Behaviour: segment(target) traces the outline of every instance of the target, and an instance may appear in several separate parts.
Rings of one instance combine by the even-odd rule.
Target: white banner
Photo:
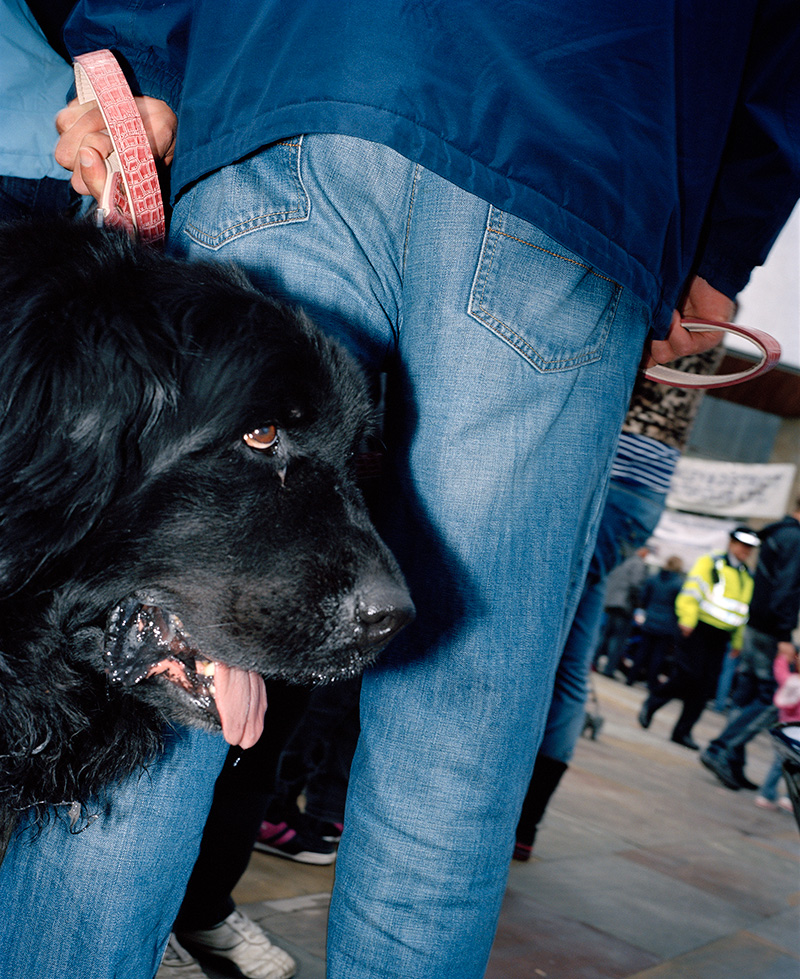
[[[791,509],[790,496],[796,472],[795,464],[751,464],[722,462],[686,457],[681,457],[673,477],[666,505],[673,509],[744,520],[753,519],[777,520]]]
[[[652,553],[647,562],[662,566],[669,557],[680,557],[686,573],[700,556],[716,550],[726,550],[730,533],[737,525],[738,521],[664,510],[658,524],[648,543]]]

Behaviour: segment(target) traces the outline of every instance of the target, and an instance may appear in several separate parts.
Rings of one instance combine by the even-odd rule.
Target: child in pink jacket
[[[774,703],[778,709],[778,720],[782,723],[792,722],[800,723],[800,680],[798,652],[796,648],[790,656],[776,655],[773,665],[773,670],[778,686],[774,699]],[[760,808],[772,810],[781,809],[788,812],[793,812],[791,801],[787,796],[778,796],[778,785],[782,776],[782,758],[777,751],[775,758],[755,800],[755,804]]]

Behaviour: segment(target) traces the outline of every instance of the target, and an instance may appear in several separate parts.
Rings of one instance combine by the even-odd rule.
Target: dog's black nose
[[[362,584],[356,591],[357,644],[363,650],[384,645],[414,619],[416,612],[407,590],[392,580],[393,579],[374,579]]]

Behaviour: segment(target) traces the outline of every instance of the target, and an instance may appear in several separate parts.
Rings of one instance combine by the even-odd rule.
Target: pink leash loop
[[[644,374],[650,380],[685,389],[703,389],[727,387],[752,379],[768,371],[780,361],[781,348],[777,340],[768,334],[755,329],[730,323],[693,318],[682,322],[682,326],[689,331],[700,331],[713,329],[734,334],[748,340],[758,348],[760,355],[759,361],[752,367],[740,372],[720,375],[695,375],[661,365],[647,369]]]
[[[106,162],[107,178],[99,208],[100,221],[111,226],[121,226],[144,242],[158,244],[165,238],[164,208],[155,164],[143,124],[130,89],[116,60],[109,50],[105,49],[77,56],[74,65],[77,96],[81,104],[96,99],[113,145],[113,152]]]

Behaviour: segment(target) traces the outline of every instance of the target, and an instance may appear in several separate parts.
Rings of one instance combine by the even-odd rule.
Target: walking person
[[[726,726],[701,754],[701,762],[729,789],[758,789],[757,785],[745,776],[746,744],[774,721],[774,699],[777,683],[774,672],[776,656],[793,659],[792,633],[797,626],[800,613],[800,498],[791,513],[764,528],[759,534],[762,542],[755,574],[755,583],[744,644],[738,660],[732,694],[733,706]]]
[[[643,620],[639,625],[640,640],[627,673],[626,684],[631,685],[642,675],[646,677],[648,689],[652,693],[660,683],[659,678],[674,660],[675,647],[679,631],[675,604],[684,582],[683,563],[678,556],[670,556],[660,570],[646,581],[642,591],[640,604]]]
[[[723,659],[730,644],[735,649],[740,649],[753,591],[753,579],[747,564],[759,542],[759,536],[747,526],[739,526],[731,532],[727,550],[704,555],[695,562],[676,599],[675,605],[681,634],[671,675],[652,692],[641,708],[638,719],[643,728],[648,728],[656,712],[675,697],[683,701],[683,710],[671,734],[672,741],[692,750],[699,750],[699,746],[692,737],[692,729],[715,691]]]
[[[632,616],[640,601],[640,594],[648,575],[648,571],[645,560],[650,551],[643,545],[627,558],[609,574],[606,584],[605,599],[605,610],[606,618],[601,641],[595,656],[595,666],[604,655],[606,660],[602,673],[606,676],[613,678],[620,663],[626,643],[631,633],[633,622]]]
[[[773,701],[776,709],[778,722],[784,724],[800,724],[800,654],[795,646],[791,654],[784,646],[783,652],[777,654],[774,663],[774,672],[777,688]],[[759,808],[772,810],[779,809],[790,813],[794,811],[789,796],[778,796],[778,789],[783,773],[783,756],[776,750],[772,766],[764,780],[754,801]]]

